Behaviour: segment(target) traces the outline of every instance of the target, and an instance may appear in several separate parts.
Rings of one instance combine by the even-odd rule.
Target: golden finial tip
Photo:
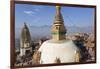
[[[56,6],[56,9],[60,9],[61,7],[60,6]]]

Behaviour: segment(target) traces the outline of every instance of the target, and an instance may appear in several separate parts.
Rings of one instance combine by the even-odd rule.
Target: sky
[[[16,4],[15,7],[15,26],[16,28],[21,27],[23,27],[25,21],[27,25],[30,26],[38,26],[51,25],[53,24],[56,13],[56,9],[55,6],[39,5],[22,4],[21,4]],[[87,8],[77,7],[73,7],[61,6],[61,12],[64,20],[64,24],[67,26],[80,26],[78,27],[87,26],[93,26],[94,24],[94,8]]]

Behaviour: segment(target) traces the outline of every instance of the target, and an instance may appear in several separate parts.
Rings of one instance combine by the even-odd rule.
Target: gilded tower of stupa
[[[60,6],[56,6],[56,14],[53,26],[52,27],[52,31],[51,29],[52,35],[52,39],[55,40],[65,40],[66,36],[65,33],[66,35],[66,29],[63,22],[64,22],[63,18],[61,14],[61,7]]]

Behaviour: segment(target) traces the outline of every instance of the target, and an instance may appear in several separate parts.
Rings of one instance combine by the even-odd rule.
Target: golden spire
[[[62,15],[60,9],[61,11],[61,6],[56,6],[56,14],[55,18],[54,23],[52,26],[52,30],[51,28],[52,32],[52,38],[55,40],[65,40],[66,38],[66,34],[65,36],[66,32],[66,31],[63,21],[64,23]]]
[[[59,10],[62,8],[60,6],[56,6],[56,9]]]

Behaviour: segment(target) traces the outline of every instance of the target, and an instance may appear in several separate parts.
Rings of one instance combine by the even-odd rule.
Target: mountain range
[[[32,38],[33,40],[39,38],[39,39],[45,37],[50,37],[51,35],[51,26],[47,25],[42,25],[44,26],[29,26],[29,30]],[[70,34],[68,35],[73,34],[78,32],[82,33],[83,32],[88,33],[92,33],[93,31],[93,26],[77,27],[79,26],[65,26],[67,30],[67,33],[65,34]],[[21,29],[23,28],[17,28],[19,27],[15,28],[15,38],[19,38],[20,37]]]

